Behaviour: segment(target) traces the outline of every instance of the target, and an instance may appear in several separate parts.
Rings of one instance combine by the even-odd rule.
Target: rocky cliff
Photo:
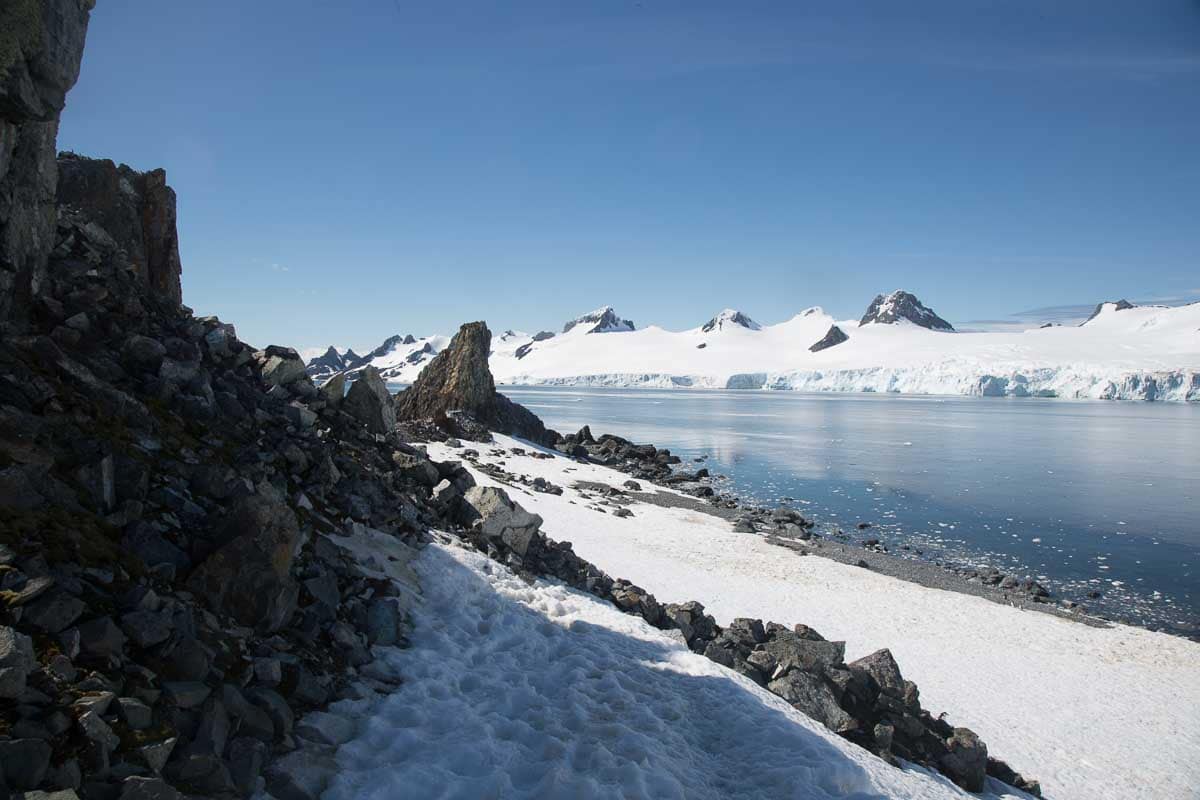
[[[559,439],[558,434],[547,429],[535,415],[497,392],[488,364],[491,342],[491,333],[484,322],[471,322],[463,325],[447,347],[433,359],[410,387],[395,397],[397,419],[403,421],[439,419],[456,412],[464,414],[490,430],[522,437],[552,447]]]
[[[0,328],[21,329],[27,322],[31,298],[43,284],[49,251],[55,244],[57,167],[55,146],[59,117],[67,94],[78,78],[88,21],[95,0],[6,0],[0,7]]]
[[[85,158],[72,153],[64,153],[58,157],[57,202],[63,206],[86,209],[89,216],[112,237],[141,282],[154,294],[176,304],[182,302],[181,270],[176,223],[176,194],[166,182],[166,172],[162,169],[139,172],[124,164],[119,166],[110,160]]]

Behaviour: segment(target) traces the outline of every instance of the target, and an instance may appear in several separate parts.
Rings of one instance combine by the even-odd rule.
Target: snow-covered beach
[[[1200,733],[1193,721],[1200,713],[1200,644],[1123,625],[1097,628],[946,591],[927,588],[821,558],[799,556],[752,535],[733,533],[729,522],[700,512],[641,503],[630,506],[634,516],[620,519],[593,494],[588,500],[570,486],[578,480],[621,486],[625,474],[561,457],[543,459],[513,454],[512,446],[533,449],[523,442],[497,436],[500,451],[479,445],[481,462],[501,463],[510,472],[544,479],[565,488],[561,496],[506,487],[516,501],[545,518],[544,531],[553,538],[572,541],[578,553],[611,574],[633,580],[664,599],[699,599],[722,625],[739,615],[810,624],[828,637],[847,641],[847,659],[884,647],[892,648],[907,677],[920,684],[925,705],[980,733],[995,753],[1026,774],[1038,778],[1050,798],[1140,797],[1188,798],[1200,780]],[[431,443],[430,454],[437,459],[461,458],[457,449]],[[496,485],[483,471],[473,470],[481,485]]]

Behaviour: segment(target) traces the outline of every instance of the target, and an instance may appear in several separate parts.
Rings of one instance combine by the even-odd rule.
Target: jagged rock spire
[[[437,418],[453,412],[463,412],[493,431],[520,436],[539,443],[551,445],[558,440],[558,434],[548,430],[537,416],[497,392],[488,364],[492,334],[483,321],[464,324],[448,346],[429,363],[414,383],[395,397],[396,414],[399,421]]]

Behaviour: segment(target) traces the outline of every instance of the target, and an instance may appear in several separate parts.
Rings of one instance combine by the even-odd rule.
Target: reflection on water
[[[669,448],[686,459],[706,456],[710,471],[727,475],[731,492],[763,502],[790,502],[812,514],[827,530],[840,528],[851,534],[860,521],[874,524],[869,533],[896,550],[902,543],[949,563],[991,564],[1006,571],[1040,576],[1065,596],[1111,612],[1131,610],[1148,620],[1185,626],[1200,619],[1197,568],[1200,564],[1200,408],[1193,405],[1042,400],[762,392],[501,387],[505,394],[534,410],[551,427],[567,433],[589,423],[596,434],[608,432]]]

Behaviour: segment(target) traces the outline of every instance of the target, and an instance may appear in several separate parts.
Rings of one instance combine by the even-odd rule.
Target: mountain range
[[[899,290],[874,297],[860,320],[837,320],[815,305],[778,324],[762,325],[740,310],[727,308],[695,328],[673,332],[654,325],[639,329],[608,305],[564,323],[560,333],[545,331],[532,334],[508,330],[493,339],[489,362],[498,383],[505,384],[670,388],[758,389],[1182,401],[1200,401],[1200,303],[1176,307],[1134,305],[1124,300],[1098,304],[1090,319],[1076,327],[1048,323],[1022,332],[960,332],[910,292]],[[396,336],[364,356],[332,347],[309,362],[308,373],[318,380],[343,372],[352,378],[366,366],[376,367],[387,381],[408,384],[449,341],[448,336]]]

